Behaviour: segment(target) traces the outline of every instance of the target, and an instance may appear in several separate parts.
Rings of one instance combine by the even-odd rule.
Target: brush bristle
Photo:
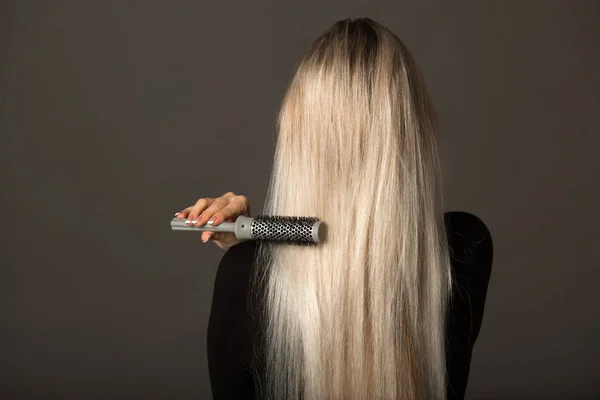
[[[256,215],[252,224],[251,229],[252,237],[256,240],[264,240],[280,244],[307,246],[317,245],[312,238],[312,227],[319,219],[315,217],[280,216],[278,215]]]

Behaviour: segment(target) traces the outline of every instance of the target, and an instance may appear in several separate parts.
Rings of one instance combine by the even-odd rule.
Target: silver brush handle
[[[214,226],[206,224],[200,227],[186,224],[186,220],[184,219],[173,218],[171,222],[171,229],[174,230],[198,232],[208,231],[215,232],[221,232],[234,233],[239,241],[252,239],[251,234],[251,226],[253,218],[245,216],[238,216],[235,222],[223,222],[217,226]]]

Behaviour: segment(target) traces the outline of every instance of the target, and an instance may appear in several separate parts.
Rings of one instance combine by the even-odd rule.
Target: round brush
[[[326,238],[327,232],[326,225],[316,217],[299,217],[258,215],[254,217],[238,216],[235,222],[223,222],[217,226],[213,226],[208,223],[200,227],[186,224],[186,219],[172,218],[171,225],[172,230],[176,230],[196,232],[208,231],[217,232],[226,232],[233,233],[239,241],[250,240],[262,240],[276,242],[284,244],[312,245],[323,242]]]

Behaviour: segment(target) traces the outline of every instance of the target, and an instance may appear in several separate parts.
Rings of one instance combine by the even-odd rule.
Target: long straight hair
[[[263,213],[273,215],[316,216],[328,225],[327,242],[313,247],[260,244],[257,256],[258,273],[264,285],[264,302],[266,365],[265,397],[276,399],[445,399],[445,318],[451,280],[448,247],[443,218],[440,165],[435,139],[434,112],[422,77],[410,53],[395,34],[371,18],[339,20],[317,40],[298,64],[297,70],[284,96],[278,118],[274,164]]]

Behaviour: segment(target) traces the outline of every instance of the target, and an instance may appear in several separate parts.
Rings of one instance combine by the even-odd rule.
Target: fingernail
[[[194,220],[189,223],[194,224],[195,224],[199,221],[196,220]]]
[[[209,220],[206,224],[208,225],[212,225],[214,222],[214,220],[210,219],[212,220]]]
[[[176,217],[180,214],[178,211],[176,214],[175,212],[175,217]]]
[[[213,234],[211,231],[208,235],[207,233],[205,240],[204,238],[203,241],[205,244],[210,238]]]

